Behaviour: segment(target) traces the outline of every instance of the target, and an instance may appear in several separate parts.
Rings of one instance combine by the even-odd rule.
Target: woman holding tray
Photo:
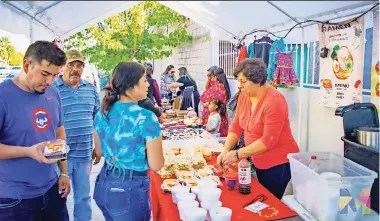
[[[223,163],[224,165],[238,161],[243,157],[251,156],[255,166],[258,181],[273,194],[281,200],[288,183],[291,178],[289,162],[287,158],[287,153],[292,153],[299,152],[299,148],[292,135],[288,115],[288,106],[284,96],[272,86],[266,84],[267,77],[266,66],[262,59],[246,59],[238,64],[234,71],[234,74],[238,81],[238,86],[241,93],[239,97],[235,115],[233,120],[225,143],[224,150],[218,157],[218,163]],[[235,150],[231,150],[239,139],[243,131],[244,133],[245,147]]]
[[[103,213],[106,221],[116,220],[131,221],[139,220],[144,221],[150,221],[150,212],[149,193],[150,181],[147,172],[150,169],[157,171],[163,167],[164,161],[162,147],[162,139],[158,120],[154,113],[141,107],[136,103],[146,97],[149,84],[147,81],[144,67],[136,62],[124,62],[118,64],[113,72],[110,86],[105,88],[106,92],[101,106],[101,110],[97,114],[94,121],[94,125],[95,149],[94,154],[96,158],[104,154],[105,163],[101,171],[96,180],[94,194],[95,201]]]

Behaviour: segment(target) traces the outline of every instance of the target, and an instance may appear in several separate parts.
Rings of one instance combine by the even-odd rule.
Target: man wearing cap
[[[71,50],[66,53],[67,61],[66,65],[62,67],[63,72],[62,76],[58,77],[54,84],[59,90],[62,101],[62,106],[64,117],[65,128],[67,137],[67,142],[70,148],[68,155],[68,172],[71,179],[74,196],[74,221],[90,221],[92,216],[90,190],[90,175],[92,167],[93,133],[93,120],[95,115],[99,109],[100,105],[99,99],[95,86],[81,78],[85,64],[85,58],[79,51]]]

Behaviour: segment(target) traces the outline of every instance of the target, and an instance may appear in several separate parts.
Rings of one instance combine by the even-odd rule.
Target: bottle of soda
[[[239,192],[242,194],[250,194],[251,192],[251,166],[249,162],[246,157],[242,157],[238,165],[238,170],[239,188]]]

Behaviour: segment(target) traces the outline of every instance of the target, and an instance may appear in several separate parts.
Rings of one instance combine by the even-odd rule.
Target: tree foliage
[[[173,48],[177,47],[191,40],[191,36],[187,31],[187,18],[181,15],[161,4],[153,1],[144,1],[128,10],[107,19],[103,22],[90,27],[83,31],[75,34],[64,41],[64,45],[66,49],[78,49],[88,58],[90,62],[95,64],[100,68],[106,71],[111,71],[119,62],[135,60],[142,61],[154,59],[159,59],[170,56]]]
[[[17,52],[8,37],[1,37],[0,40],[0,56],[5,62],[7,64],[14,66],[18,66],[22,65],[23,57],[24,56],[21,52]]]

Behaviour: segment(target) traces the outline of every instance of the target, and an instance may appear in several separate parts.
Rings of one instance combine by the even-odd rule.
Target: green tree
[[[172,55],[172,49],[192,40],[191,36],[187,31],[188,23],[188,19],[163,5],[154,1],[145,1],[127,10],[107,19],[103,22],[92,26],[81,32],[75,34],[64,41],[64,45],[66,49],[78,49],[88,58],[90,62],[95,64],[100,68],[106,71],[111,71],[119,62],[134,60],[143,61],[153,59],[160,59]]]
[[[13,45],[11,43],[8,37],[1,37],[0,40],[0,57],[4,60],[6,64],[9,64],[9,62],[11,58],[12,53],[15,53],[15,49]]]
[[[23,60],[24,54],[20,52],[13,51],[11,54],[11,55],[10,59],[9,64],[13,66],[21,66],[23,62]]]

